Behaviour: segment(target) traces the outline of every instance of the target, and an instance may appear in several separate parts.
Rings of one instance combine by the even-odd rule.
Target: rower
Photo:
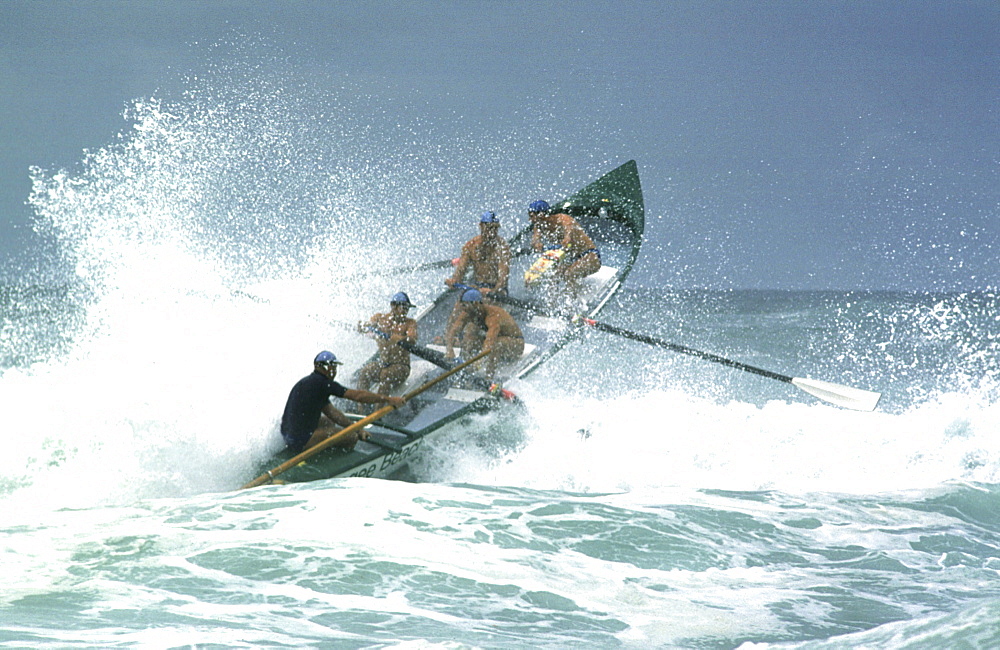
[[[446,358],[454,358],[456,338],[461,333],[461,349],[466,358],[471,358],[483,350],[490,350],[486,363],[486,378],[490,381],[494,380],[497,367],[502,363],[513,362],[520,358],[524,351],[525,344],[522,332],[512,316],[501,306],[484,302],[482,293],[475,289],[466,289],[459,300],[460,312],[456,318],[449,326],[445,336]]]
[[[374,384],[380,393],[389,394],[402,386],[410,375],[410,353],[398,344],[404,342],[413,345],[417,342],[417,322],[406,314],[414,306],[405,292],[398,292],[390,299],[390,311],[373,315],[367,323],[358,323],[359,332],[373,334],[378,347],[378,356],[367,364],[360,370],[358,378],[358,387],[363,390],[370,390]]]
[[[347,388],[335,381],[337,368],[341,363],[332,352],[322,351],[314,359],[314,371],[294,384],[287,399],[281,422],[280,430],[287,447],[297,453],[309,448],[332,436],[354,422],[330,403],[329,396],[340,397],[366,404],[385,403],[398,407],[405,403],[402,397],[388,396],[363,390]],[[352,434],[336,445],[352,450],[358,439],[367,439],[368,435],[366,431]]]
[[[528,207],[529,220],[532,227],[532,249],[539,253],[557,252],[547,255],[552,266],[548,276],[553,281],[545,284],[555,285],[555,291],[573,300],[580,295],[580,281],[585,277],[592,275],[600,270],[602,265],[600,253],[592,239],[572,216],[552,209],[545,200],[535,200]],[[544,254],[540,264],[547,260]],[[526,280],[532,279],[526,273]]]
[[[512,252],[508,243],[499,233],[500,227],[500,220],[493,211],[485,211],[479,216],[479,235],[474,237],[463,245],[460,256],[455,262],[455,267],[452,275],[443,282],[448,286],[459,289],[461,293],[470,288],[478,289],[487,302],[494,302],[493,298],[507,295]],[[458,300],[448,318],[446,331],[462,311]],[[471,268],[471,279],[466,279]]]
[[[500,221],[494,212],[488,211],[481,214],[479,221],[479,234],[464,244],[452,275],[443,282],[451,288],[458,284],[478,289],[485,298],[493,293],[506,294],[512,255],[510,247],[505,239],[499,235]],[[471,267],[472,278],[467,281],[466,276]]]

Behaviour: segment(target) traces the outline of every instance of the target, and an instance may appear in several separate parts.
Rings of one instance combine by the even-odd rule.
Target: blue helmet
[[[390,303],[392,305],[405,305],[408,307],[415,307],[415,305],[410,302],[410,300],[405,292],[398,292],[392,296]]]
[[[537,200],[532,202],[529,206],[528,211],[531,212],[549,212],[550,208],[549,204],[543,200]]]
[[[493,211],[487,211],[481,214],[480,223],[499,223],[499,220]]]
[[[342,361],[341,363],[331,351],[321,351],[314,359],[314,365],[342,365]]]
[[[478,303],[482,302],[482,296],[481,292],[476,289],[468,289],[462,294],[461,299],[462,302],[467,302]]]

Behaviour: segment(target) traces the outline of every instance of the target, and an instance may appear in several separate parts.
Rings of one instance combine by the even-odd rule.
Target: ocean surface
[[[491,163],[477,169],[458,142],[444,142],[429,160],[418,155],[438,135],[390,120],[362,130],[364,107],[318,115],[296,92],[194,81],[184,98],[136,101],[118,140],[83,155],[74,170],[32,170],[36,228],[54,244],[24,281],[0,286],[0,645],[7,647],[672,648],[998,647],[1000,633],[1000,297],[991,293],[795,292],[681,290],[629,282],[599,317],[602,321],[787,375],[824,380],[883,393],[876,412],[854,412],[830,406],[788,384],[591,330],[514,388],[528,407],[524,414],[497,412],[462,422],[414,461],[409,481],[354,479],[238,490],[278,446],[277,423],[288,391],[320,349],[333,349],[352,371],[373,351],[372,343],[332,324],[366,318],[399,289],[423,305],[441,288],[442,272],[398,274],[387,270],[453,256],[473,231],[467,215],[447,211],[494,182],[515,188],[526,178],[517,142],[485,143]],[[520,196],[511,189],[505,215],[514,215]],[[594,178],[614,165],[595,161]]]

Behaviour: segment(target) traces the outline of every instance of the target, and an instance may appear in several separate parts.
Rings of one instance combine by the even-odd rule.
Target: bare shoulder
[[[484,305],[486,312],[486,319],[503,320],[508,318],[512,318],[508,312],[502,307],[498,305],[488,305]]]

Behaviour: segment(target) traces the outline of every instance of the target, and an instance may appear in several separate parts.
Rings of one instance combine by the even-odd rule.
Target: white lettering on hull
[[[387,474],[410,461],[413,456],[417,453],[422,445],[423,438],[419,438],[398,451],[391,452],[379,458],[364,464],[354,469],[347,477],[359,477],[372,478]]]

